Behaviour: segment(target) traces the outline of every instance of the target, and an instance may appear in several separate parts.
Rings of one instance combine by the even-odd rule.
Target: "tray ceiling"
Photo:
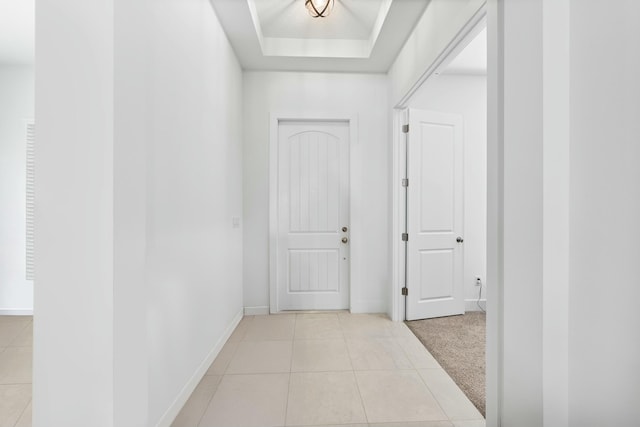
[[[335,0],[335,7],[327,18],[312,18],[307,11],[303,0],[211,0],[223,27],[244,69],[266,70],[386,72],[427,6],[430,0]]]

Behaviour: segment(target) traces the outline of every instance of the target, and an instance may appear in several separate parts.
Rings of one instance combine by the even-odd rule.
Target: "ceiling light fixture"
[[[334,4],[334,0],[305,0],[305,5],[308,10],[310,15],[315,18],[320,17],[324,17],[328,16],[331,12],[333,8]]]

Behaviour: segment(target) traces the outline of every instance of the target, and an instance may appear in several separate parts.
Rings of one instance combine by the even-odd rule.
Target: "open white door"
[[[464,314],[463,263],[463,137],[462,117],[458,115],[411,109],[409,113],[409,128],[407,150],[408,161],[407,224],[408,239],[407,252],[407,319],[410,320]]]
[[[278,123],[278,207],[277,296],[278,310],[332,310],[349,309],[349,122],[293,121]]]

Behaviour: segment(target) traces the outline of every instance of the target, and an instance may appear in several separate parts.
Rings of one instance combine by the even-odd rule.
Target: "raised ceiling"
[[[430,0],[335,0],[335,7],[327,18],[311,18],[304,5],[304,0],[210,0],[243,67],[250,70],[341,71],[374,72],[386,72],[389,68],[428,4]]]
[[[312,19],[305,7],[300,7],[300,1],[266,0],[248,0],[254,3],[264,37],[318,39],[348,39],[365,40],[369,39],[376,21],[380,17],[385,18],[391,1],[387,0],[349,0],[335,3],[335,8],[328,18]]]

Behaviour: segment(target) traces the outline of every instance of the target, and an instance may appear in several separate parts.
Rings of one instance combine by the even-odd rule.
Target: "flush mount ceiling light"
[[[333,8],[334,4],[334,0],[305,0],[305,5],[308,10],[310,15],[315,18],[320,17],[324,17],[328,16]]]

